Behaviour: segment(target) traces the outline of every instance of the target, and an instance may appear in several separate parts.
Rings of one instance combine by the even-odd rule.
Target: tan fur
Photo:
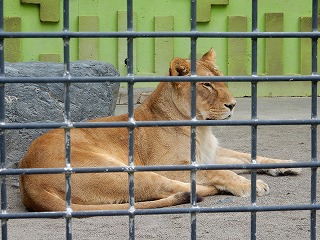
[[[72,167],[126,166],[128,161],[128,130],[124,128],[92,128],[88,129],[71,129],[71,151]],[[148,127],[135,129],[135,153],[134,157],[135,165],[190,165],[190,127]],[[72,210],[87,210],[128,209],[128,173],[96,173],[94,174],[72,174]],[[190,180],[190,172],[171,172],[138,172],[134,173],[135,183],[135,208],[151,208],[166,207],[183,203],[189,202]],[[134,111],[135,121],[177,120],[190,119],[190,83],[179,82],[175,83],[161,83],[150,97]],[[63,174],[54,175],[21,175],[21,198],[26,208],[31,211],[50,211],[65,210],[65,178]],[[20,163],[20,168],[60,168],[65,166],[64,139],[64,132],[61,128],[48,132],[35,140],[31,145],[27,153]],[[230,117],[236,102],[224,83],[218,82],[198,82],[197,87],[197,119],[226,119]],[[197,171],[197,193],[199,197],[213,195],[226,191],[238,196],[246,197],[250,195],[250,181],[232,171],[224,170],[206,171]],[[197,127],[197,160],[198,164],[221,163],[248,163],[252,160],[249,154],[241,153],[219,147],[210,127]],[[197,63],[197,76],[221,76],[215,65],[215,53],[211,48]],[[170,75],[190,75],[190,61],[176,57],[170,64]],[[272,175],[287,174],[298,174],[300,169],[273,169],[263,171]],[[269,185],[258,179],[257,184],[257,194],[261,196],[269,193]],[[128,115],[122,115],[93,120],[100,122],[128,121]],[[285,161],[280,160],[258,157],[257,161],[261,163],[272,163]]]

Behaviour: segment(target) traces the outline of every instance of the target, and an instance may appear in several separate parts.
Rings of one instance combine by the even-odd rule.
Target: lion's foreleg
[[[239,175],[232,171],[224,170],[205,170],[203,171],[198,171],[197,173],[198,183],[204,185],[209,185],[214,187],[221,191],[226,191],[232,194],[237,196],[246,197],[250,196],[251,192],[251,181]],[[269,193],[269,188],[267,184],[260,180],[257,180],[256,189],[258,196],[262,196]]]
[[[216,163],[221,164],[247,164],[251,163],[251,154],[239,152],[224,148],[219,148],[216,155]],[[302,169],[298,168],[276,168],[274,169],[262,169],[258,170],[258,172],[265,173],[273,176],[284,175],[296,175],[300,173]],[[285,160],[269,158],[263,157],[258,155],[256,159],[257,163],[265,164],[286,163],[294,163],[294,161],[290,160]],[[244,173],[245,172],[250,172],[250,170],[239,170],[238,172]]]

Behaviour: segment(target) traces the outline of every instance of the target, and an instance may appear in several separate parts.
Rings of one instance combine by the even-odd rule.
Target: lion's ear
[[[190,72],[190,65],[185,59],[179,58],[174,58],[171,62],[169,72],[170,76],[185,76],[189,74]]]
[[[204,54],[200,60],[204,61],[208,61],[214,64],[215,66],[216,64],[216,54],[214,50],[213,49],[212,47],[208,52]]]

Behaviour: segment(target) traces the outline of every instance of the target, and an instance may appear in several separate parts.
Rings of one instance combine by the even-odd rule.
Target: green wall
[[[258,39],[258,70],[260,75],[298,75],[311,73],[311,39]],[[4,0],[5,26],[5,31],[39,32],[62,31],[62,0]],[[134,0],[134,26],[136,31],[190,31],[190,1],[184,0]],[[98,31],[102,32],[119,31],[126,31],[126,0],[109,1],[87,0],[70,0],[70,26],[72,31]],[[251,0],[197,0],[198,30],[208,32],[251,31]],[[260,31],[311,31],[311,0],[277,0],[259,0],[259,7],[258,26]],[[177,38],[135,39],[135,64],[134,68],[137,75],[166,75],[170,60],[175,56],[189,57],[190,51],[190,39]],[[218,57],[218,66],[225,75],[250,75],[251,48],[249,39],[218,39],[198,38],[197,52],[199,56],[211,47],[216,50]],[[86,59],[92,59],[110,62],[118,69],[122,75],[126,75],[126,67],[124,63],[126,56],[126,39],[71,39],[71,60]],[[5,39],[5,60],[13,62],[22,61],[63,61],[62,39]],[[258,91],[260,96],[304,96],[310,94],[310,83],[259,83]],[[249,96],[251,87],[249,83],[229,83],[230,88],[235,96]],[[137,83],[137,87],[154,87],[156,83]]]

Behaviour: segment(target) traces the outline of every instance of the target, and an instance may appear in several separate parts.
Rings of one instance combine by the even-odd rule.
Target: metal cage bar
[[[191,126],[190,147],[190,165],[196,165],[196,135],[197,133],[196,126]],[[197,42],[197,38],[191,38],[191,77],[196,77],[197,73],[196,72],[196,56]],[[196,183],[196,171],[190,171],[191,193],[191,207],[193,208],[197,207]],[[196,83],[192,81],[191,86],[191,120],[196,120]],[[190,32],[196,32],[197,28],[196,17],[197,17],[196,10],[197,0],[191,0],[191,19],[190,23],[191,25]],[[196,222],[196,212],[191,213],[191,235],[190,239],[195,240],[197,237],[196,231],[197,227]]]
[[[135,215],[147,215],[170,214],[189,214],[192,212],[200,213],[203,214],[231,212],[235,213],[244,212],[253,212],[251,211],[260,212],[285,211],[297,211],[314,210],[319,211],[320,205],[318,204],[303,204],[299,205],[288,205],[256,206],[244,206],[230,207],[230,206],[215,208],[217,207],[209,207],[189,208],[191,207],[184,208],[160,209],[139,209],[135,210]],[[4,219],[22,219],[53,218],[66,218],[66,212],[64,211],[62,212],[37,212],[15,213],[0,213],[0,217]],[[76,217],[79,218],[84,217],[107,216],[127,216],[131,214],[130,210],[102,210],[100,211],[76,211],[72,213],[72,217]]]
[[[109,128],[132,127],[150,127],[161,126],[165,127],[176,126],[237,126],[248,126],[271,125],[303,125],[320,124],[320,119],[295,119],[289,120],[282,119],[284,120],[234,120],[230,121],[216,120],[199,120],[195,121],[189,120],[173,121],[146,121],[124,122],[112,122],[108,123],[102,122],[71,122],[72,128]],[[70,124],[63,122],[57,122],[53,123],[6,123],[1,126],[2,129],[42,129],[47,129],[62,128],[71,127]]]
[[[63,32],[4,32],[3,25],[3,0],[0,0],[0,118],[1,130],[0,134],[1,168],[1,229],[2,239],[7,239],[7,220],[12,219],[39,218],[66,218],[66,239],[72,240],[72,217],[110,216],[129,216],[129,239],[135,239],[135,215],[165,214],[190,214],[190,239],[197,239],[197,229],[196,218],[198,213],[247,212],[251,214],[251,239],[256,239],[257,227],[257,212],[274,211],[299,211],[306,210],[310,211],[310,239],[315,240],[317,236],[316,229],[316,214],[320,209],[320,205],[317,201],[317,170],[320,166],[320,162],[317,155],[317,127],[320,122],[317,111],[317,88],[320,78],[317,67],[317,42],[320,35],[318,31],[318,0],[312,0],[312,32],[258,32],[258,0],[252,0],[252,32],[198,32],[196,20],[196,0],[190,0],[191,27],[189,32],[135,32],[133,28],[133,0],[127,0],[127,32],[71,32],[69,26],[69,0],[63,0]],[[6,169],[6,157],[5,130],[26,129],[53,128],[64,128],[65,134],[65,168],[37,169]],[[65,92],[64,104],[65,116],[65,122],[45,123],[5,123],[5,84],[24,83],[51,83],[49,82],[63,83]],[[39,38],[62,38],[64,49],[64,75],[60,77],[26,77],[6,78],[4,74],[4,38]],[[70,114],[70,84],[77,82],[128,82],[128,121],[103,123],[89,122],[72,122]],[[122,167],[102,167],[72,168],[71,162],[70,135],[70,128],[103,128],[128,127],[128,166]],[[10,175],[33,174],[59,174],[65,174],[66,202],[66,210],[59,212],[7,213],[6,177]],[[134,38],[154,38],[158,37],[190,38],[191,44],[191,77],[153,77],[134,76],[133,59]],[[174,81],[191,82],[191,119],[182,121],[135,121],[134,116],[133,87],[136,82],[149,82],[151,81],[170,82]],[[190,143],[190,165],[184,166],[134,166],[134,128],[139,127],[155,127],[157,126],[190,126],[191,130]],[[127,38],[127,76],[121,77],[71,77],[70,68],[70,38]],[[100,173],[107,172],[124,172],[128,173],[129,210],[99,211],[72,211],[71,186],[72,173]],[[196,84],[200,81],[224,81],[251,82],[252,99],[251,104],[251,120],[209,121],[196,120]],[[252,164],[224,165],[209,164],[205,165],[197,165],[196,160],[196,126],[234,126],[232,125],[251,126],[251,150]],[[251,39],[251,76],[238,76],[202,77],[196,76],[196,58],[197,40],[199,38],[246,38]],[[190,207],[167,208],[161,209],[135,209],[134,186],[134,173],[143,171],[190,171],[191,190]],[[257,86],[260,81],[268,82],[287,81],[303,81],[312,82],[311,113],[311,119],[289,120],[259,120],[257,114]],[[307,162],[275,164],[256,164],[257,148],[257,129],[259,125],[311,125],[311,161]],[[258,39],[271,37],[276,38],[308,38],[312,40],[312,74],[301,76],[258,76],[257,68],[258,56]],[[311,172],[311,180],[310,204],[271,206],[257,206],[256,201],[256,170],[276,167],[309,168]],[[223,207],[197,207],[196,190],[196,172],[203,170],[226,170],[229,169],[252,169],[251,180],[251,206]]]
[[[152,76],[148,77],[144,76],[129,76],[125,77],[121,76],[117,77],[73,77],[69,79],[62,77],[13,77],[0,79],[0,84],[9,83],[13,84],[18,83],[53,83],[51,82],[59,83],[63,83],[67,82],[72,83],[84,83],[89,81],[93,83],[96,82],[104,82],[108,81],[113,82],[130,82],[134,83],[141,82],[196,82],[204,81],[221,82],[255,82],[253,83],[262,82],[291,82],[298,81],[302,82],[319,81],[320,77],[319,75],[301,75],[303,76],[293,75],[279,76],[273,75],[275,76],[214,76],[198,76],[195,78],[191,78],[188,76],[173,76],[169,78],[164,76]]]
[[[133,92],[134,82],[129,80],[127,84],[128,88],[128,121],[133,123],[132,126],[128,127],[128,164],[130,168],[134,169],[134,131],[135,127],[134,122],[135,122],[134,117],[134,102],[133,98],[134,94]],[[135,240],[135,214],[134,216],[135,209],[134,186],[134,172],[130,171],[128,172],[129,204],[130,208],[129,221],[129,240]],[[134,64],[133,59],[133,49],[134,45],[133,38],[129,37],[127,39],[127,77],[134,77],[134,73],[133,68]],[[127,0],[127,32],[134,32],[133,25],[133,0]]]
[[[311,124],[311,161],[315,162],[319,160],[317,160],[317,124]],[[310,200],[311,204],[316,204],[317,200],[317,195],[316,191],[317,187],[317,168],[311,168],[311,176],[310,185],[311,183],[310,190],[311,188]],[[311,108],[311,119],[317,119],[317,99],[318,95],[317,91],[318,81],[312,81],[312,85]],[[318,75],[318,69],[317,65],[318,63],[317,59],[318,43],[318,38],[312,38],[312,75]],[[318,32],[318,0],[312,0],[312,32]],[[310,210],[310,239],[315,240],[316,238],[316,210]]]
[[[6,175],[1,175],[1,213],[6,215],[7,209],[7,196],[6,179]],[[6,168],[6,149],[5,130],[1,128],[0,133],[0,140],[1,170]],[[1,124],[5,122],[5,83],[0,84],[0,122]],[[4,65],[4,39],[0,37],[0,78],[4,78],[5,74]],[[1,233],[2,239],[7,239],[7,233],[8,229],[7,224],[7,219],[1,219]],[[0,0],[0,32],[4,32],[4,19],[3,4],[3,0]]]
[[[257,76],[257,55],[258,47],[257,38],[252,38],[251,41],[251,73],[253,77]],[[251,82],[251,119],[256,121],[257,117],[257,82]],[[251,163],[254,164],[256,163],[257,151],[257,126],[251,125]],[[252,0],[252,32],[258,32],[258,4],[257,0]],[[253,206],[256,205],[256,188],[257,174],[255,170],[251,171],[251,203]],[[251,215],[251,239],[254,240],[256,239],[256,230],[257,232],[256,225],[257,219],[256,212],[252,210]]]
[[[64,37],[73,38],[166,38],[170,37],[177,38],[190,38],[194,37],[199,38],[309,38],[320,38],[320,32],[199,32],[188,32],[183,31],[177,32],[146,32],[140,31],[138,32],[72,32],[68,33],[64,32],[4,32],[0,33],[0,38],[66,38]]]
[[[285,163],[267,164],[235,164],[237,165],[229,164],[204,164],[198,165],[163,165],[141,166],[135,166],[135,168],[131,168],[130,166],[120,167],[88,167],[67,169],[65,168],[48,168],[16,169],[3,169],[0,174],[1,175],[16,175],[45,174],[57,174],[80,173],[92,173],[115,172],[131,172],[154,171],[182,171],[215,170],[233,170],[248,169],[254,170],[261,169],[284,168],[316,168],[320,167],[320,161],[316,161],[314,162]]]
[[[69,126],[64,129],[65,151],[65,168],[68,170],[72,169],[71,164],[71,147],[70,124],[71,120],[70,111],[70,83],[65,81],[64,86],[64,117],[65,123]],[[72,218],[71,214],[72,210],[72,200],[71,198],[72,194],[71,177],[71,173],[65,173],[65,184],[66,216],[65,215],[66,222],[66,240],[72,240]],[[63,40],[64,62],[64,73],[63,77],[67,79],[71,77],[70,74],[70,38],[66,37]],[[63,0],[63,32],[69,32],[69,0]]]

